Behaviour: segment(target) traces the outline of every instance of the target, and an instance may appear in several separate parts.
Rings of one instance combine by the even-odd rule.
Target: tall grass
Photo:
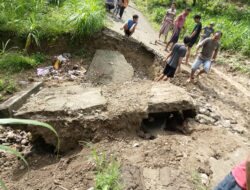
[[[4,0],[0,0],[0,32],[9,31],[14,32],[21,36],[28,36],[28,34],[34,34],[34,32],[39,33],[40,38],[44,37],[53,36],[66,33],[71,33],[74,35],[88,36],[98,31],[103,27],[105,18],[104,15],[104,2],[101,0],[69,0],[65,1],[61,0],[49,0],[49,4],[47,0],[14,0],[8,1]],[[34,22],[36,27],[31,28],[33,25]],[[30,22],[31,18],[32,18],[33,23]]]

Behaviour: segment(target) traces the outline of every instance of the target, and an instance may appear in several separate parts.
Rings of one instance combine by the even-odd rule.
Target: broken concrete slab
[[[0,105],[0,118],[12,117],[14,112],[21,107],[30,96],[35,93],[38,92],[43,83],[41,82],[35,82],[28,85],[28,86],[25,90],[21,90],[23,91],[17,93],[17,94],[10,98],[6,101],[1,104]]]
[[[169,83],[157,83],[152,87],[151,92],[150,98],[148,104],[148,112],[151,113],[171,112],[185,110],[194,110],[195,108],[193,100],[189,94],[182,88],[176,86]]]
[[[101,50],[97,50],[90,66],[87,73],[87,78],[92,81],[96,83],[104,84],[113,83],[121,83],[132,80],[134,74],[134,70],[132,66],[128,63],[127,62],[125,58],[120,52],[116,51]]]
[[[107,85],[101,88],[86,88],[80,85],[61,85],[41,90],[38,94],[28,100],[28,101],[15,115],[15,117],[33,119],[49,123],[55,128],[59,135],[62,147],[61,151],[67,151],[78,146],[78,141],[89,139],[97,139],[106,135],[102,131],[119,130],[133,130],[138,129],[141,125],[142,120],[148,117],[149,113],[171,112],[194,109],[193,100],[185,90],[170,84],[164,83],[154,83],[151,81],[144,81],[140,82],[132,82],[120,84]],[[55,145],[57,140],[48,130],[41,128],[25,128],[38,136],[42,136],[47,143]]]
[[[74,85],[72,86],[64,86],[47,88],[40,91],[36,96],[31,98],[15,115],[15,117],[28,117],[28,115],[37,114],[41,114],[45,116],[52,114],[55,115],[60,113],[62,115],[70,115],[75,113],[77,114],[87,112],[96,109],[100,109],[102,110],[106,108],[106,100],[101,94],[101,88],[85,88],[79,85]]]

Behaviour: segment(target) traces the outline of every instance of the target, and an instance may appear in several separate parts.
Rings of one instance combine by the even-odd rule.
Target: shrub
[[[83,1],[79,0],[69,0],[65,6],[65,10],[70,13],[68,18],[68,22],[73,29],[74,27],[74,31],[75,35],[80,36],[89,36],[98,31],[104,26],[104,22],[105,12],[103,8],[103,2],[100,0],[87,0]]]
[[[161,7],[154,9],[153,18],[154,21],[158,23],[161,23],[162,22],[165,15],[166,9],[162,7]]]
[[[0,57],[0,68],[2,71],[6,71],[12,73],[19,72],[23,70],[32,68],[36,66],[37,66],[37,62],[33,59],[29,57],[23,55],[19,53],[6,53]]]
[[[0,31],[9,31],[17,33],[19,36],[23,36],[27,37],[31,32],[33,35],[34,31],[39,34],[39,38],[46,37],[51,37],[62,34],[68,33],[70,32],[75,35],[87,36],[92,34],[100,30],[104,26],[105,14],[104,4],[103,0],[48,0],[31,0],[27,1],[23,0],[14,0],[10,1],[0,0],[0,7],[1,11],[0,16]],[[30,18],[34,17],[35,25],[34,29],[31,30]]]

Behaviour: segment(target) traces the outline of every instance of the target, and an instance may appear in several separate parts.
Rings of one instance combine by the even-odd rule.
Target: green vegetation
[[[213,0],[209,1],[201,0],[197,2],[196,7],[192,7],[192,13],[188,18],[186,22],[186,29],[182,31],[182,35],[189,35],[192,31],[195,24],[192,18],[195,14],[201,14],[203,26],[205,26],[212,22],[216,24],[214,29],[223,31],[222,46],[223,50],[230,50],[243,53],[245,55],[250,56],[250,6],[242,4],[239,6],[231,2],[231,3],[225,0]],[[167,8],[170,4],[170,0],[150,0],[146,1],[140,0],[135,0],[137,5],[149,18],[157,27],[158,30],[163,18]],[[187,6],[191,7],[193,2],[186,1],[180,0],[176,0],[178,12],[178,14]]]
[[[94,158],[96,166],[97,174],[96,173],[95,188],[97,190],[111,190],[109,189],[116,190],[121,190],[122,188],[121,184],[120,183],[120,164],[116,161],[113,159],[108,160],[106,154],[102,154],[98,155],[98,154],[95,150],[93,151],[92,152],[92,157]]]
[[[24,54],[18,53],[6,53],[0,56],[0,70],[3,71],[10,73],[16,73],[21,71],[27,69],[33,68],[38,65],[38,64],[35,59],[34,59],[30,57],[22,55]]]
[[[196,171],[194,171],[191,176],[191,180],[193,184],[195,189],[198,190],[208,190],[209,188],[203,185],[201,179],[200,174]]]
[[[18,87],[17,89],[17,86],[14,81],[7,77],[3,78],[5,79],[0,79],[0,101],[2,100],[4,95],[7,95],[12,94],[17,91]]]
[[[57,150],[59,153],[60,144],[60,140],[58,135],[54,128],[50,125],[46,123],[41,122],[33,120],[19,119],[15,119],[11,118],[9,119],[0,119],[0,125],[22,125],[37,126],[45,128],[49,130],[54,133],[57,138]],[[21,159],[25,164],[28,168],[28,163],[23,156],[19,152],[14,149],[7,146],[0,145],[0,152],[4,152],[8,154],[11,154]],[[5,184],[0,177],[0,187],[4,189],[5,190],[7,190],[7,188]]]
[[[77,35],[84,36],[90,35],[99,30],[103,27],[104,23],[104,18],[105,12],[102,0],[69,0],[65,1],[59,0],[31,0],[27,1],[23,0],[11,0],[13,1],[0,0],[0,10],[1,8],[0,17],[0,32],[11,32],[23,37],[26,39],[26,44],[24,48],[27,50],[32,43],[39,45],[39,40],[43,39],[43,37],[54,37],[61,34],[70,33],[73,35]]]

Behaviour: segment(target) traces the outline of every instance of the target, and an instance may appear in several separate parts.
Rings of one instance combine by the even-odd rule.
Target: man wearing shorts
[[[214,62],[215,62],[218,52],[220,44],[219,43],[220,38],[222,37],[222,33],[220,32],[216,32],[212,38],[208,38],[198,44],[196,54],[198,54],[200,48],[202,47],[202,51],[200,53],[197,57],[195,61],[192,66],[190,78],[189,77],[188,82],[193,82],[195,73],[200,66],[203,65],[203,69],[197,74],[197,77],[204,73],[208,73],[211,67],[211,63]]]
[[[181,31],[184,26],[186,18],[189,14],[191,11],[191,9],[190,8],[186,8],[177,18],[174,23],[174,30],[172,36],[170,40],[167,44],[166,47],[166,51],[168,51],[168,47],[172,42],[172,47],[169,49],[172,50],[173,45],[177,43],[179,39],[179,36]]]
[[[185,37],[184,40],[184,44],[175,44],[172,51],[171,52],[167,57],[166,60],[167,63],[164,69],[162,74],[154,80],[157,81],[162,81],[160,80],[167,81],[168,79],[169,78],[173,78],[175,74],[176,70],[180,70],[180,66],[182,62],[182,61],[185,56],[187,49],[186,47],[189,42],[190,42],[190,38],[189,37]]]
[[[194,22],[195,20],[196,26],[194,28],[190,37],[190,43],[188,44],[188,48],[186,56],[186,64],[190,63],[189,62],[190,53],[193,46],[198,40],[199,37],[202,29],[202,25],[200,21],[201,20],[201,16],[199,15],[195,15],[194,18]]]
[[[122,31],[123,29],[125,34],[128,38],[129,37],[135,32],[136,27],[138,23],[139,16],[137,15],[133,15],[133,20],[131,20],[131,19],[127,21],[121,29]]]

